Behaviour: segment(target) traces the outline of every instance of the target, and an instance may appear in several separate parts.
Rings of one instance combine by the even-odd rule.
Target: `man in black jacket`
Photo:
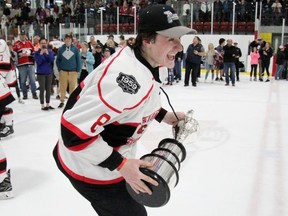
[[[226,82],[225,86],[229,86],[229,78],[231,77],[232,86],[235,86],[235,70],[236,72],[235,64],[236,50],[234,46],[231,44],[233,43],[232,39],[228,39],[227,42],[227,46],[226,44],[223,48],[224,52],[224,68],[225,80]],[[230,70],[230,76],[229,73],[229,68]]]
[[[186,53],[186,62],[185,75],[184,86],[188,86],[189,85],[189,81],[190,75],[191,73],[192,85],[192,86],[196,87],[197,75],[200,68],[202,56],[204,56],[205,55],[203,46],[199,43],[200,39],[198,36],[195,36],[193,40],[193,43],[188,46]]]
[[[234,42],[235,52],[236,52],[235,57],[235,61],[236,75],[236,79],[237,81],[241,80],[239,78],[239,68],[240,62],[239,60],[242,55],[241,49],[238,47],[238,43],[236,42]]]
[[[180,79],[181,81],[181,65],[183,58],[183,45],[182,47],[182,51],[178,52],[175,57],[174,75],[177,83],[179,82]]]
[[[284,70],[285,56],[284,50],[284,46],[280,44],[279,49],[277,53],[276,64],[276,70],[275,79],[277,80],[282,79],[282,74]]]

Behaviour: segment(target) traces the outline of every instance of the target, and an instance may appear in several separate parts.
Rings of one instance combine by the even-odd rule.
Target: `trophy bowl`
[[[169,201],[170,197],[170,193],[171,189],[175,187],[178,183],[179,179],[180,161],[184,160],[186,155],[186,151],[183,145],[176,140],[172,139],[163,139],[159,144],[159,148],[157,148],[150,153],[143,156],[139,159],[146,161],[152,162],[153,166],[148,168],[140,168],[140,171],[147,175],[159,183],[157,187],[149,183],[144,181],[147,186],[149,187],[152,192],[152,196],[146,193],[141,193],[137,194],[127,183],[126,185],[128,192],[137,202],[146,206],[153,207],[160,207],[165,205]]]

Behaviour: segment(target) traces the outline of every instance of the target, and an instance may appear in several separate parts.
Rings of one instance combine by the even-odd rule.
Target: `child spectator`
[[[105,48],[104,53],[104,55],[101,61],[102,62],[103,62],[112,55],[111,54],[111,53],[109,48]]]
[[[211,69],[212,77],[212,81],[210,82],[213,82],[214,78],[214,58],[216,54],[215,52],[214,45],[211,43],[209,43],[208,46],[208,50],[205,55],[206,59],[205,68],[206,68],[205,81],[206,82],[210,71]]]
[[[257,49],[257,47],[253,47],[253,51],[250,53],[251,63],[250,61],[251,66],[250,79],[251,82],[252,80],[252,76],[254,70],[254,81],[257,81],[257,66],[259,62],[260,55]]]

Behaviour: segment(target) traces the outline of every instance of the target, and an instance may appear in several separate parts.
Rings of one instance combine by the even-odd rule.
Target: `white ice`
[[[236,83],[236,87],[224,86],[224,82],[204,83],[202,78],[197,88],[191,86],[183,88],[183,83],[163,87],[168,94],[172,104],[176,111],[187,111],[194,108],[195,113],[194,117],[199,121],[201,129],[199,136],[194,145],[187,146],[188,157],[182,164],[178,186],[171,189],[171,198],[165,206],[158,208],[147,208],[148,214],[152,216],[281,216],[288,216],[288,150],[288,82],[283,80],[279,81],[272,79],[270,83],[249,81],[248,75],[241,75],[241,81]],[[56,143],[59,129],[60,109],[47,112],[41,111],[39,101],[31,99],[31,97],[22,105],[14,102],[12,106],[14,110],[14,126],[15,132],[11,137],[1,140],[8,160],[8,165],[11,170],[14,198],[10,200],[0,201],[0,216],[90,216],[97,215],[87,201],[78,194],[63,175],[57,168],[52,157],[52,150]],[[139,144],[139,156],[148,153],[158,145],[159,141],[165,138],[172,137],[171,127],[166,125],[155,122],[149,129]],[[163,105],[166,109],[171,110],[163,93],[162,96]],[[51,105],[57,108],[59,101],[52,96]]]

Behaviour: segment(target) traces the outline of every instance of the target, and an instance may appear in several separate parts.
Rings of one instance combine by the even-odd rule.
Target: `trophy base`
[[[163,206],[169,201],[170,197],[170,190],[167,184],[162,177],[153,171],[145,168],[140,168],[141,172],[142,172],[158,182],[158,186],[155,186],[147,182],[144,183],[149,187],[152,192],[152,196],[146,193],[142,193],[140,192],[139,194],[135,193],[133,189],[131,188],[129,184],[126,183],[126,187],[128,192],[131,196],[134,199],[139,203],[145,206],[152,207],[159,207]]]

